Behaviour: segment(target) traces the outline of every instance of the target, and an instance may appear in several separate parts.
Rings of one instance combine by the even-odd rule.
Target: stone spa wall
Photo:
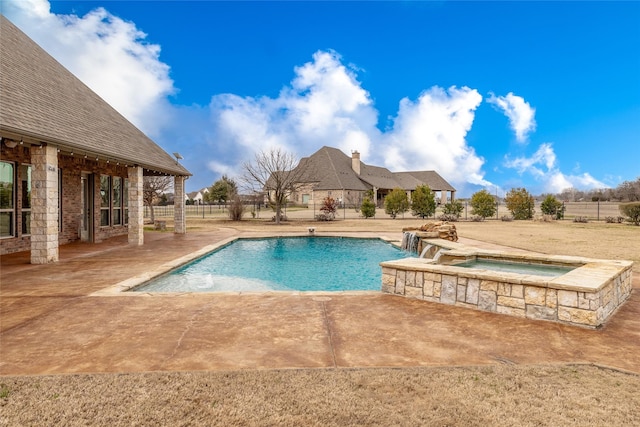
[[[382,263],[382,291],[389,294],[526,318],[551,321],[590,328],[599,328],[630,295],[632,288],[632,262],[557,256],[529,256],[498,251],[482,251],[449,242],[443,243],[431,239],[428,244],[448,249],[445,256],[441,256],[438,264],[430,259],[412,258]],[[572,266],[577,268],[556,278],[461,267],[447,264],[458,259],[470,260],[475,258],[514,262],[528,262],[538,264]]]

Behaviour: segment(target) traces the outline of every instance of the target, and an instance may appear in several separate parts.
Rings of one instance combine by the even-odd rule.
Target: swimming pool
[[[266,291],[326,291],[379,290],[381,278],[380,262],[405,258],[413,255],[379,239],[313,236],[315,237],[281,237],[254,239],[239,239],[207,255],[137,288],[131,290],[135,292],[223,292],[230,291],[255,292]]]

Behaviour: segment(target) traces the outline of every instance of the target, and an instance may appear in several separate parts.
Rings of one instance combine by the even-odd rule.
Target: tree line
[[[304,182],[305,169],[294,155],[279,148],[256,153],[254,161],[245,163],[243,167],[244,174],[240,178],[246,189],[251,190],[253,194],[263,194],[268,197],[270,205],[276,213],[274,219],[277,224],[282,218],[281,210],[291,194],[300,189]],[[549,194],[538,196],[542,201],[540,208],[542,214],[558,219],[564,217],[564,207],[563,202],[584,200],[630,202],[620,204],[620,213],[636,225],[640,224],[640,177],[633,181],[625,181],[615,188],[584,191],[569,188],[556,195]],[[385,196],[384,205],[385,213],[394,218],[409,211],[416,217],[427,218],[435,215],[437,204],[434,192],[426,185],[419,185],[413,191],[410,200],[406,190],[399,188],[394,189]],[[245,209],[236,181],[224,175],[215,182],[203,196],[205,202],[223,204],[230,202],[229,211],[231,220],[241,220]],[[513,188],[504,196],[504,202],[511,215],[502,219],[526,220],[534,218],[535,208],[535,197],[524,188]],[[496,215],[499,199],[485,190],[479,190],[470,197],[472,220],[482,220]],[[144,181],[144,203],[151,207],[151,216],[153,220],[153,202],[171,185],[165,177],[154,177]],[[457,221],[464,210],[463,202],[456,200],[443,204],[440,219],[447,221]],[[375,216],[376,209],[373,192],[369,190],[358,208],[365,219]],[[333,219],[337,202],[329,197],[324,201],[321,210],[322,219]]]
[[[584,191],[573,188],[568,188],[555,195],[561,200],[566,201],[604,201],[633,202],[640,201],[640,176],[633,181],[624,181],[615,188],[593,189]]]

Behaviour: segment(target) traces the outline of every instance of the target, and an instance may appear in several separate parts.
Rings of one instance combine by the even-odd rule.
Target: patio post
[[[128,241],[130,245],[140,246],[144,244],[144,214],[143,191],[143,168],[138,166],[128,167],[128,179],[129,183],[128,194]]]
[[[174,200],[174,233],[179,234],[185,234],[186,230],[185,199],[185,176],[174,176],[174,189],[175,193]]]
[[[31,225],[31,264],[45,264],[59,261],[58,238],[59,228],[58,224],[59,216],[59,184],[58,155],[56,147],[43,144],[44,145],[31,147],[32,176]]]

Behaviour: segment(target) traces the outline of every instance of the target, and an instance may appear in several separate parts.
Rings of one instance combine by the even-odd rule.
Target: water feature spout
[[[440,248],[439,248],[432,258],[434,262],[438,262],[438,261],[443,254],[443,253],[447,251],[446,249]]]
[[[427,244],[423,249],[419,257],[420,258],[425,258],[425,257],[428,252],[433,246],[432,244]]]
[[[402,249],[411,252],[417,252],[418,242],[419,244],[419,238],[415,232],[404,231],[401,246]]]

